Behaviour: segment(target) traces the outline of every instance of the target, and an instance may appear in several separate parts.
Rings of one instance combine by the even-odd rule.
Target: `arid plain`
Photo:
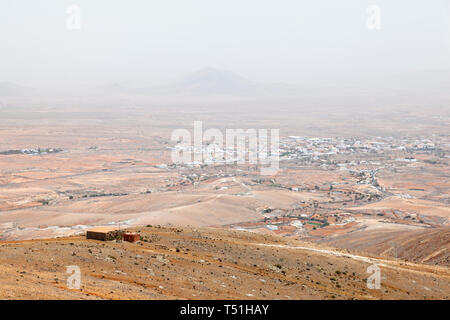
[[[262,244],[262,237],[291,246],[297,241],[317,249],[326,246],[327,250],[345,250],[355,255],[385,259],[399,265],[413,263],[417,269],[442,268],[438,285],[435,271],[430,273],[430,282],[418,287],[412,298],[449,298],[450,237],[449,166],[450,138],[448,133],[449,117],[442,108],[428,109],[399,107],[394,111],[379,107],[331,109],[325,104],[303,111],[294,99],[194,99],[189,97],[163,101],[124,97],[109,102],[107,108],[103,101],[86,103],[83,99],[46,102],[8,101],[0,111],[0,237],[2,244],[2,281],[17,281],[8,276],[8,259],[14,264],[24,257],[11,255],[11,250],[33,250],[39,246],[40,256],[51,256],[69,242],[88,247],[79,237],[90,227],[113,225],[123,228],[137,228],[149,225],[155,226],[199,228],[209,234],[243,237],[249,232]],[[262,176],[255,165],[172,165],[171,148],[177,143],[170,138],[174,129],[185,128],[192,131],[193,121],[203,121],[205,128],[275,128],[280,129],[280,170],[273,176]],[[363,288],[339,291],[334,282],[315,279],[314,291],[304,282],[305,291],[299,296],[286,289],[280,298],[407,298],[405,282],[379,296],[364,293]],[[161,278],[147,288],[154,293],[148,295],[133,291],[130,297],[172,297],[195,298],[192,291],[163,293],[156,283],[168,289],[180,280]],[[198,298],[247,298],[232,291],[210,293],[204,290]],[[107,293],[109,284],[104,284],[106,292],[98,293],[91,287],[92,297],[128,298]],[[76,298],[78,293],[47,293],[49,298]],[[31,297],[8,286],[10,294],[1,297]],[[262,289],[257,295],[249,291],[249,297],[274,298]],[[309,264],[318,252],[311,255],[301,252],[302,261]],[[42,286],[57,286],[51,278],[42,280]],[[337,259],[339,264],[346,259],[327,253],[327,259]],[[86,256],[86,266],[97,263]],[[180,231],[184,242],[191,237]],[[266,264],[264,257],[258,257],[258,263]],[[126,275],[133,272],[118,268]],[[38,261],[35,272],[41,272]],[[42,240],[58,237],[62,240]]]

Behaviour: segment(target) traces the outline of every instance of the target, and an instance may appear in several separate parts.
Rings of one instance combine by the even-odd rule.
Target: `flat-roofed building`
[[[86,234],[86,238],[89,239],[99,240],[104,241],[110,241],[116,239],[122,239],[124,231],[119,229],[116,227],[110,227],[104,226],[106,227],[98,227],[87,230]]]

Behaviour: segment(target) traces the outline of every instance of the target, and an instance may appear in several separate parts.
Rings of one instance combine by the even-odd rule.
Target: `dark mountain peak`
[[[210,67],[208,67],[199,70],[186,76],[177,84],[187,89],[204,91],[203,90],[214,92],[223,92],[232,91],[238,89],[243,90],[255,84],[253,82],[235,73]]]

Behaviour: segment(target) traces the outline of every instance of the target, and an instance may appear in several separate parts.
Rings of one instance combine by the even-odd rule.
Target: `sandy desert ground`
[[[400,260],[361,256],[350,252],[274,236],[259,235],[254,233],[210,228],[171,228],[154,226],[135,229],[141,234],[142,240],[136,243],[120,242],[104,242],[77,237],[44,240],[8,241],[0,244],[0,279],[1,283],[0,298],[6,299],[289,299],[449,299],[450,273],[448,268],[411,263]],[[367,289],[367,268],[375,262],[381,268],[381,289]],[[78,265],[81,272],[81,289],[69,289],[66,282],[70,274],[66,273],[67,266]]]
[[[447,118],[436,119],[432,111],[425,115],[416,110],[380,111],[369,121],[366,110],[352,113],[353,118],[319,108],[305,116],[285,101],[286,106],[274,112],[256,112],[258,100],[239,102],[249,108],[224,110],[217,101],[214,108],[207,108],[206,102],[186,100],[186,113],[179,113],[179,101],[146,107],[134,101],[118,101],[109,108],[99,106],[74,109],[72,105],[63,104],[53,108],[33,105],[12,104],[10,108],[0,110],[0,225],[2,284],[2,298],[37,298],[45,291],[45,298],[324,298],[448,298],[448,269],[450,262],[449,218],[450,214],[449,145]],[[193,120],[203,120],[206,127],[227,128],[280,128],[282,153],[279,172],[271,176],[262,176],[255,165],[173,166],[169,150],[176,143],[170,139],[171,132],[178,128],[192,129]],[[144,229],[145,237],[155,238],[170,250],[163,249],[152,242],[135,245],[124,243],[95,243],[82,239],[86,229],[96,226],[141,227],[148,225],[182,228],[180,241],[171,229]],[[389,287],[380,292],[368,292],[364,282],[367,257],[372,255],[386,261]],[[81,264],[87,275],[84,291],[72,292],[64,289],[63,265]],[[264,242],[318,248],[325,244],[330,251],[350,250],[365,259],[353,259],[313,250],[263,246]],[[192,286],[202,289],[195,295],[186,276],[190,267],[198,273]],[[229,274],[221,274],[216,258],[228,261]],[[161,260],[152,256],[171,260],[163,269],[149,266]],[[178,240],[191,251],[174,252]],[[194,241],[192,227],[205,228]],[[311,270],[311,274],[298,274],[297,265]],[[341,281],[333,273],[348,268]],[[411,126],[403,118],[413,118],[421,125]],[[108,261],[107,256],[117,250],[116,261]],[[153,269],[157,276],[149,277],[144,267]],[[279,264],[287,267],[276,270],[269,266]],[[327,111],[330,115],[325,122],[320,119]],[[252,122],[242,121],[253,113]],[[389,122],[396,123],[396,130],[392,130]],[[271,282],[270,289],[260,279]],[[246,290],[238,290],[244,282]]]

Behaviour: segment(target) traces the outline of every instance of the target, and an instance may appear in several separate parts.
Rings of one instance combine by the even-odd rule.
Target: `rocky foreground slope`
[[[362,230],[346,234],[319,240],[318,242],[349,250],[374,254],[382,256],[388,256],[418,263],[423,263],[433,265],[450,266],[450,227],[442,227],[440,228],[432,228],[421,230],[413,230],[400,232],[396,230],[383,229],[373,230]]]
[[[135,229],[141,233],[141,241],[136,243],[87,240],[83,237],[74,237],[44,240],[14,241],[0,243],[0,298],[5,299],[448,299],[450,295],[450,271],[448,267],[417,264],[401,260],[361,256],[348,251],[282,238],[235,231],[209,228],[169,228],[149,227]],[[368,289],[366,280],[370,276],[366,269],[375,262],[381,268],[381,289]],[[69,289],[67,285],[67,266],[79,266],[81,274],[81,289]]]

